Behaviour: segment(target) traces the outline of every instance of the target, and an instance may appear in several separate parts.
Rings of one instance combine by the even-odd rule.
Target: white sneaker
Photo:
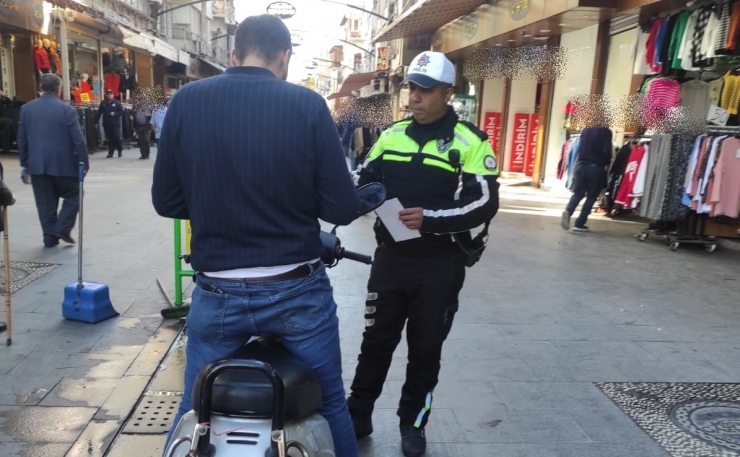
[[[570,229],[570,220],[571,216],[569,212],[566,210],[564,210],[561,217],[561,225],[562,229],[566,231]]]
[[[590,229],[586,226],[582,226],[580,227],[578,226],[574,226],[573,229],[574,232],[588,232],[589,230]]]

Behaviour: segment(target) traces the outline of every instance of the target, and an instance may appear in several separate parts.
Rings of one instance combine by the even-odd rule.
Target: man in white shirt
[[[161,134],[162,128],[170,102],[171,97],[167,94],[165,101],[164,106],[159,109],[155,110],[152,115],[150,122],[152,129],[155,133],[155,142],[158,144]]]

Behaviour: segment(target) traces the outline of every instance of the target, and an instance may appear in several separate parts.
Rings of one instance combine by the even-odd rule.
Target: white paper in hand
[[[404,209],[398,198],[395,198],[390,200],[386,200],[380,207],[376,209],[376,213],[395,241],[398,242],[421,237],[420,231],[410,229],[403,224],[399,217],[400,211]]]

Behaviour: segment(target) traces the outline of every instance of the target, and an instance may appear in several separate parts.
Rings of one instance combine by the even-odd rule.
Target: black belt
[[[205,278],[218,281],[237,283],[264,283],[284,281],[300,279],[307,277],[314,271],[315,271],[320,267],[321,261],[320,260],[311,264],[305,264],[287,272],[276,275],[264,277],[246,278],[223,278],[213,277],[203,274],[201,275]]]

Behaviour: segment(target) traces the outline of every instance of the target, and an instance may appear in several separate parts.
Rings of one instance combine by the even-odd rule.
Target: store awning
[[[345,80],[339,92],[332,94],[327,97],[328,100],[350,96],[353,91],[356,91],[369,84],[377,76],[377,72],[370,72],[366,73],[358,73],[348,76]]]
[[[381,29],[373,39],[373,43],[387,41],[425,34],[436,30],[450,22],[462,16],[467,15],[486,2],[485,0],[420,0],[404,12],[395,20]]]
[[[136,32],[125,27],[119,26],[120,29],[123,34],[123,41],[126,45],[146,51],[153,54],[158,54],[174,62],[179,62],[179,51],[175,48],[164,41],[156,37],[143,32]]]
[[[224,67],[216,63],[202,57],[199,57],[199,60],[208,65],[214,69],[222,73],[226,70],[226,67]]]

